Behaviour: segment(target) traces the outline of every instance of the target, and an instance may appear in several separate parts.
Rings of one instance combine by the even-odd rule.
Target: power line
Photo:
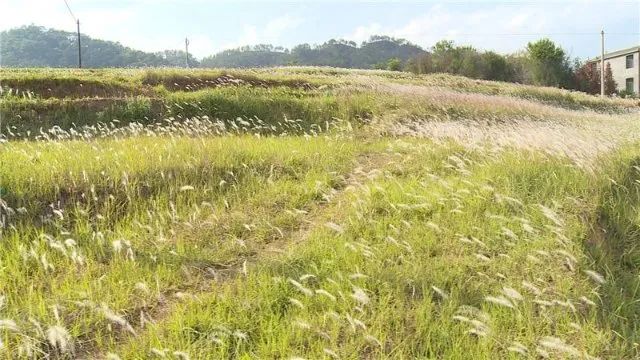
[[[80,24],[79,19],[75,16],[68,3],[67,0],[63,0],[71,16],[76,23],[77,27],[77,32],[78,54],[78,67],[82,69],[82,60],[81,43]]]
[[[75,21],[77,21],[77,19],[73,13],[67,1],[68,0],[63,0],[71,16],[74,20]]]

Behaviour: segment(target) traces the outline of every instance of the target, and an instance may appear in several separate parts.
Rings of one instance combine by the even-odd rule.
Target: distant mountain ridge
[[[348,68],[368,68],[385,67],[388,60],[396,58],[404,62],[414,57],[427,53],[422,48],[403,39],[397,39],[385,36],[373,36],[368,40],[359,45],[352,41],[331,39],[323,44],[315,46],[304,44],[297,45],[291,49],[276,48],[270,45],[259,45],[223,51],[217,54],[202,59],[202,65],[209,67],[253,67],[283,65],[311,65],[330,66]]]
[[[33,25],[29,25],[0,32],[0,64],[4,67],[77,67],[77,42],[76,33],[52,29]],[[184,51],[169,50],[161,52],[151,53],[133,49],[122,45],[117,42],[95,39],[81,34],[83,67],[92,68],[111,67],[184,66],[185,60],[185,55]],[[190,65],[197,66],[198,62],[191,57]]]
[[[402,39],[397,39],[385,36],[373,36],[368,40],[359,45],[352,41],[332,39],[320,45],[301,44],[289,49],[266,44],[238,48],[224,51],[204,58],[200,61],[193,57],[189,56],[189,67],[259,67],[289,65],[315,65],[354,68],[383,68],[390,59],[397,59],[403,63],[412,58],[427,52],[418,46]],[[4,67],[77,67],[77,46],[76,33],[29,25],[0,32],[0,65]],[[83,67],[91,68],[114,67],[150,67],[173,66],[181,67],[185,65],[185,52],[181,50],[168,50],[152,53],[133,49],[116,42],[97,39],[81,35]]]

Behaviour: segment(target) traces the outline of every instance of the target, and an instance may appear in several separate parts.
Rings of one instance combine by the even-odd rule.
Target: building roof
[[[606,52],[604,56],[605,60],[612,58],[623,56],[633,53],[640,52],[640,46],[635,46],[628,48],[619,50],[607,53]],[[600,61],[600,55],[589,60],[588,62],[591,62]]]

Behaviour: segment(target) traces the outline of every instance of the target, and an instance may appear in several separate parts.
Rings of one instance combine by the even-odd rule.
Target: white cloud
[[[274,40],[278,40],[281,35],[287,31],[292,30],[300,26],[303,22],[302,18],[286,14],[286,15],[276,18],[268,22],[265,27],[264,32],[264,36],[267,38],[271,38]]]
[[[530,4],[502,3],[494,5],[473,6],[473,11],[461,6],[434,5],[425,12],[417,15],[402,24],[394,26],[382,26],[377,22],[357,26],[351,33],[344,35],[345,40],[364,41],[372,35],[387,35],[406,39],[427,49],[440,39],[449,39],[461,44],[468,44],[482,49],[493,50],[505,53],[517,51],[523,48],[527,42],[549,34],[553,38],[555,34],[560,42],[578,41],[575,36],[582,36],[593,31],[595,37],[604,24],[616,22],[633,8],[629,3],[595,4],[587,2],[575,2]],[[635,12],[640,13],[640,5],[638,5]],[[571,38],[571,33],[580,33]],[[573,51],[570,45],[567,50]],[[634,32],[639,29],[629,29]]]
[[[286,32],[294,30],[304,23],[304,18],[293,16],[289,14],[282,15],[269,21],[263,26],[259,27],[255,25],[244,25],[242,32],[239,37],[235,41],[224,43],[215,48],[211,48],[207,55],[226,49],[236,48],[241,46],[265,43],[270,44],[277,44],[281,42],[282,37]]]
[[[356,28],[354,32],[350,35],[345,38],[359,43],[369,39],[373,35],[380,34],[384,31],[382,27],[379,23],[373,23],[366,26],[360,26]]]
[[[168,36],[163,33],[149,35],[148,31],[140,32],[136,25],[136,17],[146,12],[145,8],[153,5],[156,1],[144,0],[132,0],[116,6],[106,6],[101,1],[91,0],[69,0],[70,5],[80,19],[82,33],[92,37],[106,40],[117,41],[126,46],[145,51],[160,51],[166,49],[183,49],[185,36],[189,37],[190,42],[189,49],[197,57],[207,56],[224,49],[261,43],[279,43],[283,35],[296,29],[304,23],[304,19],[290,14],[286,14],[272,19],[261,25],[244,24],[238,34],[236,40],[223,43],[203,33],[188,33],[173,32]],[[31,24],[68,31],[75,31],[76,27],[73,19],[68,12],[62,1],[42,0],[0,0],[0,30]],[[187,0],[193,4],[202,0]],[[157,0],[166,3],[174,0]]]

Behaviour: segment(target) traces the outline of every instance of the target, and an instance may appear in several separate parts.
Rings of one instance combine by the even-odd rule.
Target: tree
[[[164,60],[168,66],[177,67],[185,67],[185,60],[186,52],[183,50],[165,50],[160,52],[156,52],[155,55],[156,55]],[[190,67],[199,67],[200,65],[199,61],[194,58],[192,54],[189,54],[189,59],[188,59]]]
[[[592,94],[600,94],[601,90],[600,69],[597,62],[593,62],[584,64],[578,67],[574,75],[576,89],[585,92]],[[610,65],[608,62],[605,71],[605,94],[610,95],[616,92],[617,85],[613,77]]]
[[[527,43],[527,54],[531,61],[533,77],[534,83],[538,85],[561,87],[571,87],[571,76],[572,70],[569,64],[569,61],[563,49],[547,38],[532,42]]]
[[[386,69],[392,71],[401,71],[402,69],[402,64],[400,59],[398,58],[392,58],[387,61]]]
[[[505,56],[500,55],[494,52],[481,52],[470,46],[456,46],[453,41],[443,40],[436,43],[432,48],[432,53],[421,54],[407,62],[407,70],[417,73],[429,73],[438,72],[456,74],[472,78],[505,81],[513,81],[515,78],[515,70],[507,60]]]
[[[489,51],[481,54],[480,56],[483,78],[489,80],[508,81],[512,82],[514,79],[515,72],[512,66],[508,62],[505,56],[500,55],[494,52]]]
[[[407,70],[414,73],[419,74],[434,73],[433,59],[433,55],[430,53],[426,53],[412,58],[407,61]]]
[[[76,67],[78,63],[76,33],[57,30],[31,25],[0,32],[0,56],[3,66],[14,67]],[[132,49],[115,42],[101,40],[82,35],[81,39],[82,47],[82,61],[84,67],[128,67],[151,66],[166,66],[171,65],[162,56]]]
[[[352,68],[374,68],[387,69],[389,59],[396,58],[400,60],[400,69],[404,62],[415,56],[426,53],[423,49],[402,39],[396,39],[386,36],[373,36],[369,41],[363,42],[360,47],[354,42],[341,39],[332,39],[322,44],[313,46],[308,44],[301,44],[294,47],[289,51],[280,47],[263,46],[245,47],[229,50],[202,59],[202,65],[209,67],[239,67],[268,66],[294,64],[301,65],[319,65]]]

